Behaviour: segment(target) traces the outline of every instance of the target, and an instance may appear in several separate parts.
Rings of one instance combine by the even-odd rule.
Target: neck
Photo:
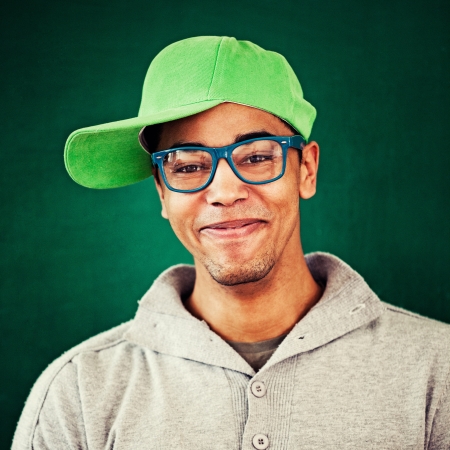
[[[214,281],[203,265],[196,262],[196,280],[193,292],[185,303],[186,308],[196,317],[206,321],[212,330],[226,340],[242,342],[255,342],[270,339],[289,332],[294,326],[322,296],[323,290],[314,280],[306,263],[300,243],[295,251],[279,260],[268,275],[260,281],[232,286],[223,286]]]

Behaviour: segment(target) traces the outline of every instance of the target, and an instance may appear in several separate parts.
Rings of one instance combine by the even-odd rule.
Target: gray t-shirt
[[[287,333],[271,339],[252,343],[229,341],[226,342],[247,362],[257,373],[269,359],[287,335]]]

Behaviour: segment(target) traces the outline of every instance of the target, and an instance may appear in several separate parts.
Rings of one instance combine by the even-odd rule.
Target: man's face
[[[217,282],[227,286],[258,281],[267,276],[276,265],[287,261],[295,250],[300,250],[299,197],[308,198],[315,193],[315,173],[312,187],[307,175],[309,170],[300,164],[297,150],[291,148],[288,152],[285,175],[276,181],[261,185],[250,185],[238,179],[225,160],[220,159],[213,181],[204,190],[193,193],[179,193],[168,190],[163,183],[156,182],[162,205],[162,215],[169,220],[176,235],[193,256],[197,267],[201,264]],[[158,151],[182,144],[202,145],[208,147],[222,147],[233,143],[239,138],[254,133],[265,133],[281,136],[289,136],[293,134],[288,126],[278,118],[264,111],[233,103],[223,103],[209,110],[189,117],[163,124]],[[315,143],[310,143],[303,151],[305,157],[313,146],[317,151],[316,161],[318,157],[318,149]]]

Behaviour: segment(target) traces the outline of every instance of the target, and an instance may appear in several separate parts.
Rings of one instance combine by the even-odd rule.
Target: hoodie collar
[[[206,323],[192,316],[185,308],[181,299],[189,295],[193,288],[195,280],[195,267],[186,265],[178,265],[170,268],[161,274],[141,300],[135,318],[124,337],[130,341],[160,353],[218,366],[237,371],[253,376],[256,372],[225,341],[210,329]],[[363,278],[340,259],[330,254],[319,252],[306,255],[306,261],[311,272],[316,281],[325,287],[322,297],[293,328],[261,371],[297,354],[313,350],[343,336],[352,331],[373,321],[384,312],[385,307],[365,282]]]

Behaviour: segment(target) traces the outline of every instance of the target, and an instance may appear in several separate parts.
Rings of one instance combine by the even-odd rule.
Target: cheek
[[[291,214],[297,212],[299,205],[299,192],[300,180],[299,173],[288,166],[286,169],[285,175],[279,180],[271,184],[267,184],[267,190],[266,197],[270,199],[270,203],[276,207],[282,213]]]
[[[176,235],[183,244],[187,246],[189,241],[193,239],[193,225],[196,215],[195,203],[189,194],[183,194],[174,193],[175,195],[167,195],[164,202],[168,220]]]
[[[298,178],[293,173],[287,176],[282,178],[283,182],[270,193],[270,204],[279,221],[279,232],[285,234],[283,233],[291,234],[297,225],[300,217],[299,206],[299,187]]]

